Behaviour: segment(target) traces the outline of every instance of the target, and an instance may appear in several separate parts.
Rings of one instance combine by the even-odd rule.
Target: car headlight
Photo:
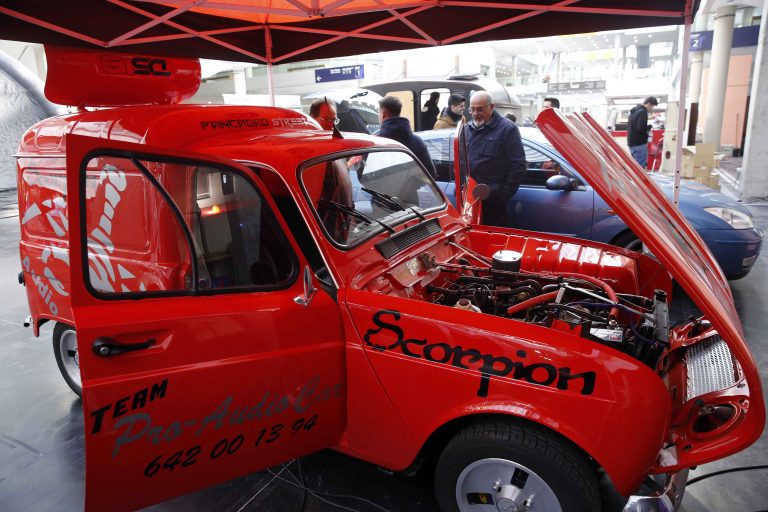
[[[719,218],[729,224],[733,229],[750,229],[754,227],[753,219],[750,215],[734,209],[719,207],[711,207],[707,208],[704,208],[705,211]]]

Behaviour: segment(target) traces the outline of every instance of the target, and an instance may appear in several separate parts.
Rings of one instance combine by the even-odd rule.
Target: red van
[[[596,475],[603,470],[628,501],[625,510],[674,509],[682,499],[688,468],[735,453],[758,439],[766,422],[762,391],[727,282],[701,239],[657,189],[589,118],[545,110],[536,121],[553,144],[608,201],[658,259],[585,240],[477,225],[472,183],[457,169],[458,211],[450,206],[414,156],[394,141],[364,135],[324,131],[302,114],[277,108],[182,105],[200,68],[186,60],[108,53],[49,51],[49,99],[81,107],[79,112],[39,122],[24,135],[18,154],[21,267],[36,335],[42,322],[55,321],[54,349],[66,380],[83,398],[86,451],[86,510],[133,510],[328,447],[398,472],[434,467],[435,494],[443,511],[475,511],[483,504],[501,510],[599,511],[601,498]],[[670,325],[673,277],[701,309],[701,315],[685,324]]]

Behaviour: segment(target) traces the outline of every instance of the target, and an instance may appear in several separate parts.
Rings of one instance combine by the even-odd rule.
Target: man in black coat
[[[402,108],[402,103],[398,98],[391,96],[387,96],[379,100],[379,116],[382,123],[377,135],[395,140],[406,146],[418,159],[434,178],[437,174],[432,160],[425,144],[418,136],[413,133],[410,123],[408,119],[400,116]]]
[[[643,104],[639,104],[632,108],[629,115],[627,138],[628,147],[632,156],[643,169],[647,167],[648,149],[648,137],[651,127],[648,123],[648,113],[652,111],[654,107],[658,105],[658,101],[655,97],[651,96],[644,100]]]

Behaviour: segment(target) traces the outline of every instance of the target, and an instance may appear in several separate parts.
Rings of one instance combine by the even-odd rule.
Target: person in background
[[[488,184],[492,193],[483,203],[481,222],[486,225],[505,227],[509,225],[508,205],[511,198],[516,192],[523,178],[526,169],[525,154],[518,127],[511,121],[503,117],[495,110],[495,106],[489,93],[485,91],[479,91],[472,96],[470,102],[470,113],[473,120],[466,126],[468,160],[470,171],[470,176],[480,183]]]
[[[315,121],[317,121],[324,130],[331,130],[338,121],[336,107],[325,98],[321,100],[317,100],[311,104],[309,114]]]
[[[627,142],[631,155],[642,168],[646,170],[648,155],[648,143],[649,131],[651,127],[648,123],[648,113],[652,111],[654,107],[658,105],[658,101],[654,96],[649,96],[644,100],[643,104],[638,104],[630,110],[628,122]]]
[[[511,113],[507,113],[505,116],[505,118],[511,121],[516,124],[517,119],[515,115]]]
[[[434,178],[436,175],[436,171],[428,150],[424,142],[418,136],[413,133],[410,123],[408,119],[400,116],[402,108],[402,103],[398,98],[391,96],[387,96],[379,100],[379,116],[381,123],[380,129],[376,134],[380,136],[389,138],[401,143],[409,149],[418,159]]]
[[[462,119],[465,106],[465,99],[462,95],[452,94],[448,100],[448,106],[442,110],[441,114],[434,125],[434,129],[453,128],[457,126],[458,122]]]
[[[560,103],[558,99],[553,97],[548,97],[543,99],[543,108],[554,108],[559,109],[560,107]]]
[[[440,93],[434,90],[430,95],[429,100],[427,100],[421,110],[421,130],[431,129],[434,125],[440,112],[438,104]]]

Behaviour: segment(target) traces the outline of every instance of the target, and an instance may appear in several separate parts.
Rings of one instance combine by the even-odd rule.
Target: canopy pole
[[[682,151],[686,117],[686,99],[688,82],[689,68],[688,70],[690,40],[692,17],[692,0],[687,0],[685,10],[685,21],[683,41],[683,50],[680,75],[680,92],[679,96],[676,144],[675,169],[673,192],[673,203],[676,208],[679,202],[679,195],[681,175]]]
[[[267,79],[268,83],[269,105],[275,107],[274,81],[273,72],[273,64],[272,45],[271,30],[268,24],[265,28],[265,43],[267,66]]]

